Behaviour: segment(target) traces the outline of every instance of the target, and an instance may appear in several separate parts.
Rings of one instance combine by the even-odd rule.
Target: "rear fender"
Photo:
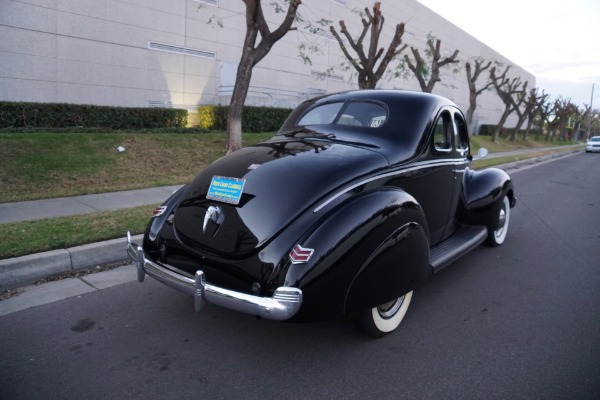
[[[383,243],[377,248],[363,264],[348,291],[345,306],[345,315],[353,315],[380,305],[395,299],[411,291],[429,278],[432,274],[429,262],[429,242],[422,225],[415,222],[408,222],[400,227],[385,239]]]
[[[345,202],[322,218],[311,232],[298,242],[304,247],[314,249],[314,254],[309,263],[289,265],[283,285],[299,287],[303,291],[304,301],[297,319],[320,319],[344,315],[347,303],[351,304],[350,310],[360,309],[363,301],[370,305],[380,297],[399,296],[416,282],[416,276],[422,278],[429,275],[427,228],[423,212],[414,198],[407,193],[394,188],[383,188],[360,194]],[[410,246],[419,243],[417,252],[422,253],[421,257],[411,256]],[[397,285],[385,283],[390,278],[411,284]],[[401,257],[393,264],[395,268],[388,267],[390,257]],[[403,258],[409,259],[411,263],[398,262]],[[369,291],[365,285],[377,285]],[[401,242],[404,250],[399,252]],[[374,293],[381,289],[383,294]]]

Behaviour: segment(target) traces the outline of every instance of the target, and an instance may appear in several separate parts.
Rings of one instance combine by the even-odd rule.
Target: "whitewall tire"
[[[487,242],[490,246],[495,247],[500,245],[504,243],[508,230],[510,219],[510,202],[508,196],[504,196],[500,210],[497,217],[498,217],[499,226],[496,230],[488,229],[488,235]]]
[[[401,323],[405,316],[411,301],[413,292],[412,291],[397,299],[374,308],[363,313],[359,318],[359,323],[364,331],[371,336],[377,338],[382,337],[389,333],[394,331]]]

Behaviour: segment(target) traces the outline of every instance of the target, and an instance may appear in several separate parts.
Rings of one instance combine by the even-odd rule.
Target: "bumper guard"
[[[285,287],[280,287],[276,289],[272,297],[261,297],[234,291],[212,285],[206,282],[205,274],[200,270],[196,271],[195,277],[191,278],[181,273],[176,272],[177,268],[157,263],[147,258],[141,246],[131,242],[131,236],[128,231],[127,255],[137,264],[138,281],[143,282],[146,274],[170,287],[194,297],[195,311],[200,312],[207,302],[229,309],[257,316],[267,319],[280,321],[289,319],[297,313],[302,303],[302,292],[299,288]]]

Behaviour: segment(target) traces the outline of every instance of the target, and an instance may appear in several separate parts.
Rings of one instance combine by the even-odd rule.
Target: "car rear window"
[[[300,126],[330,124],[352,126],[356,126],[374,128],[380,128],[386,122],[388,115],[387,108],[378,102],[368,101],[351,101],[346,103],[342,102],[327,103],[319,105],[311,109],[300,118],[296,125]]]

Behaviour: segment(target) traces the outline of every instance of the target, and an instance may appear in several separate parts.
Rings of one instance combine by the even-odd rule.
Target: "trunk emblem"
[[[215,234],[223,221],[224,217],[223,213],[220,207],[216,206],[210,206],[207,210],[204,217],[203,228],[203,233],[206,233],[206,230],[209,223],[216,224]]]

